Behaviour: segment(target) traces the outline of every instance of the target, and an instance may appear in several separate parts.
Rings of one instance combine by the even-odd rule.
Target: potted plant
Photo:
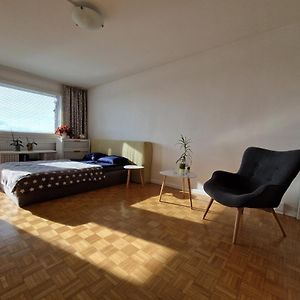
[[[33,151],[33,146],[38,144],[33,140],[34,141],[30,142],[27,136],[26,138],[27,142],[26,146],[28,151]]]
[[[187,163],[189,162],[187,161],[191,161],[191,153],[192,153],[190,145],[192,140],[186,137],[184,137],[181,133],[180,139],[179,139],[177,144],[179,145],[182,152],[178,159],[177,158],[176,164],[179,163],[179,171],[183,174],[186,168],[189,172],[190,167]]]
[[[71,128],[67,125],[62,125],[60,126],[56,129],[55,134],[59,135],[63,138],[67,138],[65,137],[70,136],[71,132]]]
[[[21,151],[21,147],[24,147],[22,143],[22,140],[19,138],[15,139],[13,133],[12,134],[12,143],[10,145],[15,147],[15,151]]]

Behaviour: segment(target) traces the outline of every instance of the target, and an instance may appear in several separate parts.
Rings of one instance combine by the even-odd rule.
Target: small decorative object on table
[[[179,163],[179,174],[183,175],[184,174],[190,172],[190,168],[191,162],[192,161],[191,154],[192,152],[190,147],[191,141],[192,140],[186,137],[184,137],[181,133],[180,139],[179,139],[177,144],[180,145],[180,149],[183,150],[183,151],[179,158],[177,159],[176,164]]]
[[[60,126],[56,129],[55,134],[61,136],[62,138],[66,138],[70,136],[72,131],[70,127],[67,125],[62,125]]]
[[[15,139],[13,133],[11,133],[12,135],[12,143],[10,145],[15,147],[15,151],[21,151],[21,147],[24,147],[22,143],[22,140],[19,138]]]
[[[30,142],[28,137],[26,137],[27,142],[26,146],[28,151],[33,151],[33,146],[38,144],[33,140],[34,141]]]

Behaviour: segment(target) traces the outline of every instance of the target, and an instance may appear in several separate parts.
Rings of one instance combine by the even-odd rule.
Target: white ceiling
[[[92,0],[88,2],[99,8],[105,16],[105,29],[95,32],[84,31],[72,25],[71,16],[71,4],[65,0],[1,0],[0,21],[0,65],[8,66],[61,82],[85,87],[89,87],[107,82],[191,55],[238,40],[244,37],[283,26],[300,21],[300,0],[295,0],[110,0]]]

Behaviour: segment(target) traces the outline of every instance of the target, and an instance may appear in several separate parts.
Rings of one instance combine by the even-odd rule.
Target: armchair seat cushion
[[[230,173],[222,171],[215,171],[211,179],[204,184],[204,190],[214,199],[220,203],[226,206],[233,207],[252,207],[260,208],[273,207],[277,207],[279,203],[274,203],[274,199],[271,194],[275,192],[279,194],[278,195],[282,193],[282,186],[269,184],[270,185],[260,185],[251,178],[245,177],[240,175],[236,173]]]
[[[247,201],[255,188],[253,183],[237,174],[220,171],[215,171],[211,179],[204,184],[204,189],[212,198],[225,205],[234,207],[243,206],[245,201]]]

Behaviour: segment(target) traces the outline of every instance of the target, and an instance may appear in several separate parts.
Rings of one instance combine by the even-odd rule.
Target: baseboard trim
[[[166,186],[177,189],[181,189],[181,186],[177,184],[169,183],[166,182],[165,185]],[[162,184],[162,180],[156,179],[151,178],[151,183],[152,183],[160,185]]]
[[[297,218],[297,212],[295,211],[284,211],[281,209],[276,208],[274,209],[277,214],[279,214],[289,216],[295,218]]]
[[[275,211],[276,213],[288,216],[295,218],[297,218],[297,211],[289,210],[284,211],[283,209],[284,205],[284,202],[283,205],[281,207],[275,208]],[[209,197],[205,192],[203,189],[191,189],[192,194],[196,196],[205,196],[208,198],[203,198],[203,200],[208,202],[209,201]],[[165,187],[166,186],[176,189],[181,190],[181,185],[172,183],[165,183]],[[162,184],[162,180],[151,178],[151,183],[157,184],[160,185]],[[298,218],[299,219],[300,215]]]

